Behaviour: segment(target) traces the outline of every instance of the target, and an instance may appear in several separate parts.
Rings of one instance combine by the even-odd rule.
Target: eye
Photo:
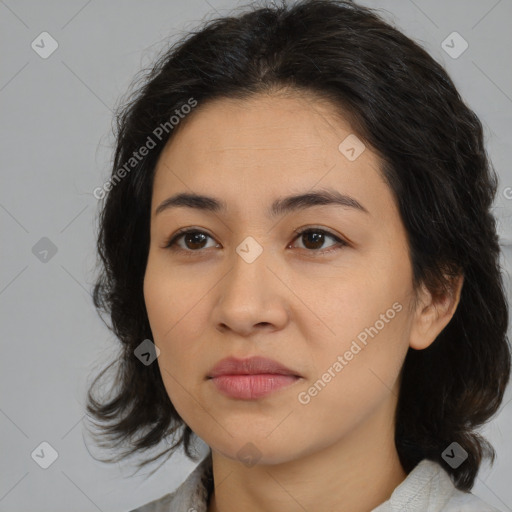
[[[186,253],[189,255],[200,252],[200,250],[205,248],[204,244],[208,238],[214,239],[205,232],[197,229],[184,229],[180,230],[165,243],[164,247],[171,250]],[[294,231],[297,235],[294,241],[300,239],[304,242],[305,248],[308,252],[325,253],[331,252],[337,249],[322,250],[318,250],[324,245],[326,238],[330,238],[336,242],[339,247],[348,246],[346,242],[335,235],[325,230],[318,228],[308,228],[301,231],[297,230]],[[185,247],[177,242],[183,240]],[[331,247],[337,245],[334,243]],[[216,244],[217,248],[220,245]]]
[[[199,252],[196,250],[204,248],[204,243],[207,238],[212,238],[206,233],[196,229],[181,229],[164,244],[164,248],[185,252]],[[185,248],[176,243],[182,238],[186,244]],[[178,249],[174,248],[177,244]]]
[[[308,228],[301,231],[295,231],[298,235],[295,240],[301,239],[306,245],[306,249],[310,250],[314,250],[314,252],[326,253],[331,252],[336,249],[325,250],[321,251],[316,250],[324,244],[326,238],[330,238],[336,242],[339,246],[343,247],[348,245],[345,241],[325,230],[318,228]]]

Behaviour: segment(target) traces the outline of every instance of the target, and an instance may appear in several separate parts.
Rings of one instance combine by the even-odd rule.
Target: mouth
[[[217,390],[227,396],[237,399],[252,400],[264,397],[302,380],[302,376],[274,360],[260,357],[254,357],[242,360],[230,357],[222,360],[216,364],[207,377],[214,385]]]
[[[271,359],[258,356],[254,356],[246,359],[240,359],[233,357],[229,357],[221,360],[214,366],[208,375],[208,378],[213,378],[225,375],[254,375],[263,374],[284,375],[301,377],[298,373],[276,361]]]
[[[217,390],[226,395],[232,398],[247,400],[252,400],[264,397],[293,384],[302,378],[290,375],[270,374],[252,374],[250,375],[224,375],[210,378],[210,381],[215,385]]]

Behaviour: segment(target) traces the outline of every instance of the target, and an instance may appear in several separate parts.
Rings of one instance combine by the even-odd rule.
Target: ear
[[[459,303],[464,277],[460,275],[452,279],[450,288],[448,293],[442,296],[434,297],[424,284],[422,284],[418,299],[418,303],[413,320],[410,335],[410,347],[417,350],[421,350],[430,346],[450,321],[454,314]]]

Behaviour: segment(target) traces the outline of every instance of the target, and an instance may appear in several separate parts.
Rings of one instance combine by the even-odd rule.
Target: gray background
[[[96,218],[98,203],[91,192],[108,178],[113,140],[111,134],[112,110],[136,73],[152,62],[167,37],[178,38],[204,20],[223,15],[239,5],[233,0],[144,1],[124,0],[22,1],[0,0],[0,51],[1,159],[0,220],[2,232],[0,282],[2,368],[0,374],[0,426],[1,430],[0,511],[126,511],[174,489],[196,465],[179,453],[147,481],[143,473],[132,477],[134,466],[100,464],[89,455],[101,453],[83,442],[84,391],[91,378],[115,352],[114,339],[95,313],[90,294],[94,278]],[[360,2],[367,6],[385,8],[384,17],[427,48],[431,55],[446,67],[462,95],[483,121],[489,153],[501,180],[496,207],[504,253],[503,265],[510,297],[512,265],[512,194],[505,188],[512,185],[512,94],[511,37],[512,0],[390,0]],[[495,446],[498,457],[493,469],[483,466],[473,492],[502,510],[512,510],[512,393],[510,386],[499,413],[482,431]],[[44,440],[58,452],[58,458],[47,470],[37,466],[30,454]],[[43,60],[30,45],[44,30],[50,33],[60,46],[51,56]],[[456,59],[447,54],[440,44],[455,30],[470,44],[467,50]],[[35,245],[46,236],[58,250],[43,263],[32,251]]]

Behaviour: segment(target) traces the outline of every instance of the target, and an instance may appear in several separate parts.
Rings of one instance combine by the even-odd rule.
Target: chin
[[[206,443],[211,447],[212,451],[216,452],[227,458],[238,462],[247,467],[252,467],[256,465],[274,465],[286,463],[296,458],[299,453],[291,447],[283,446],[283,443],[274,443],[264,437],[260,441],[257,437],[245,436],[242,438],[232,438],[226,439],[224,443]]]

